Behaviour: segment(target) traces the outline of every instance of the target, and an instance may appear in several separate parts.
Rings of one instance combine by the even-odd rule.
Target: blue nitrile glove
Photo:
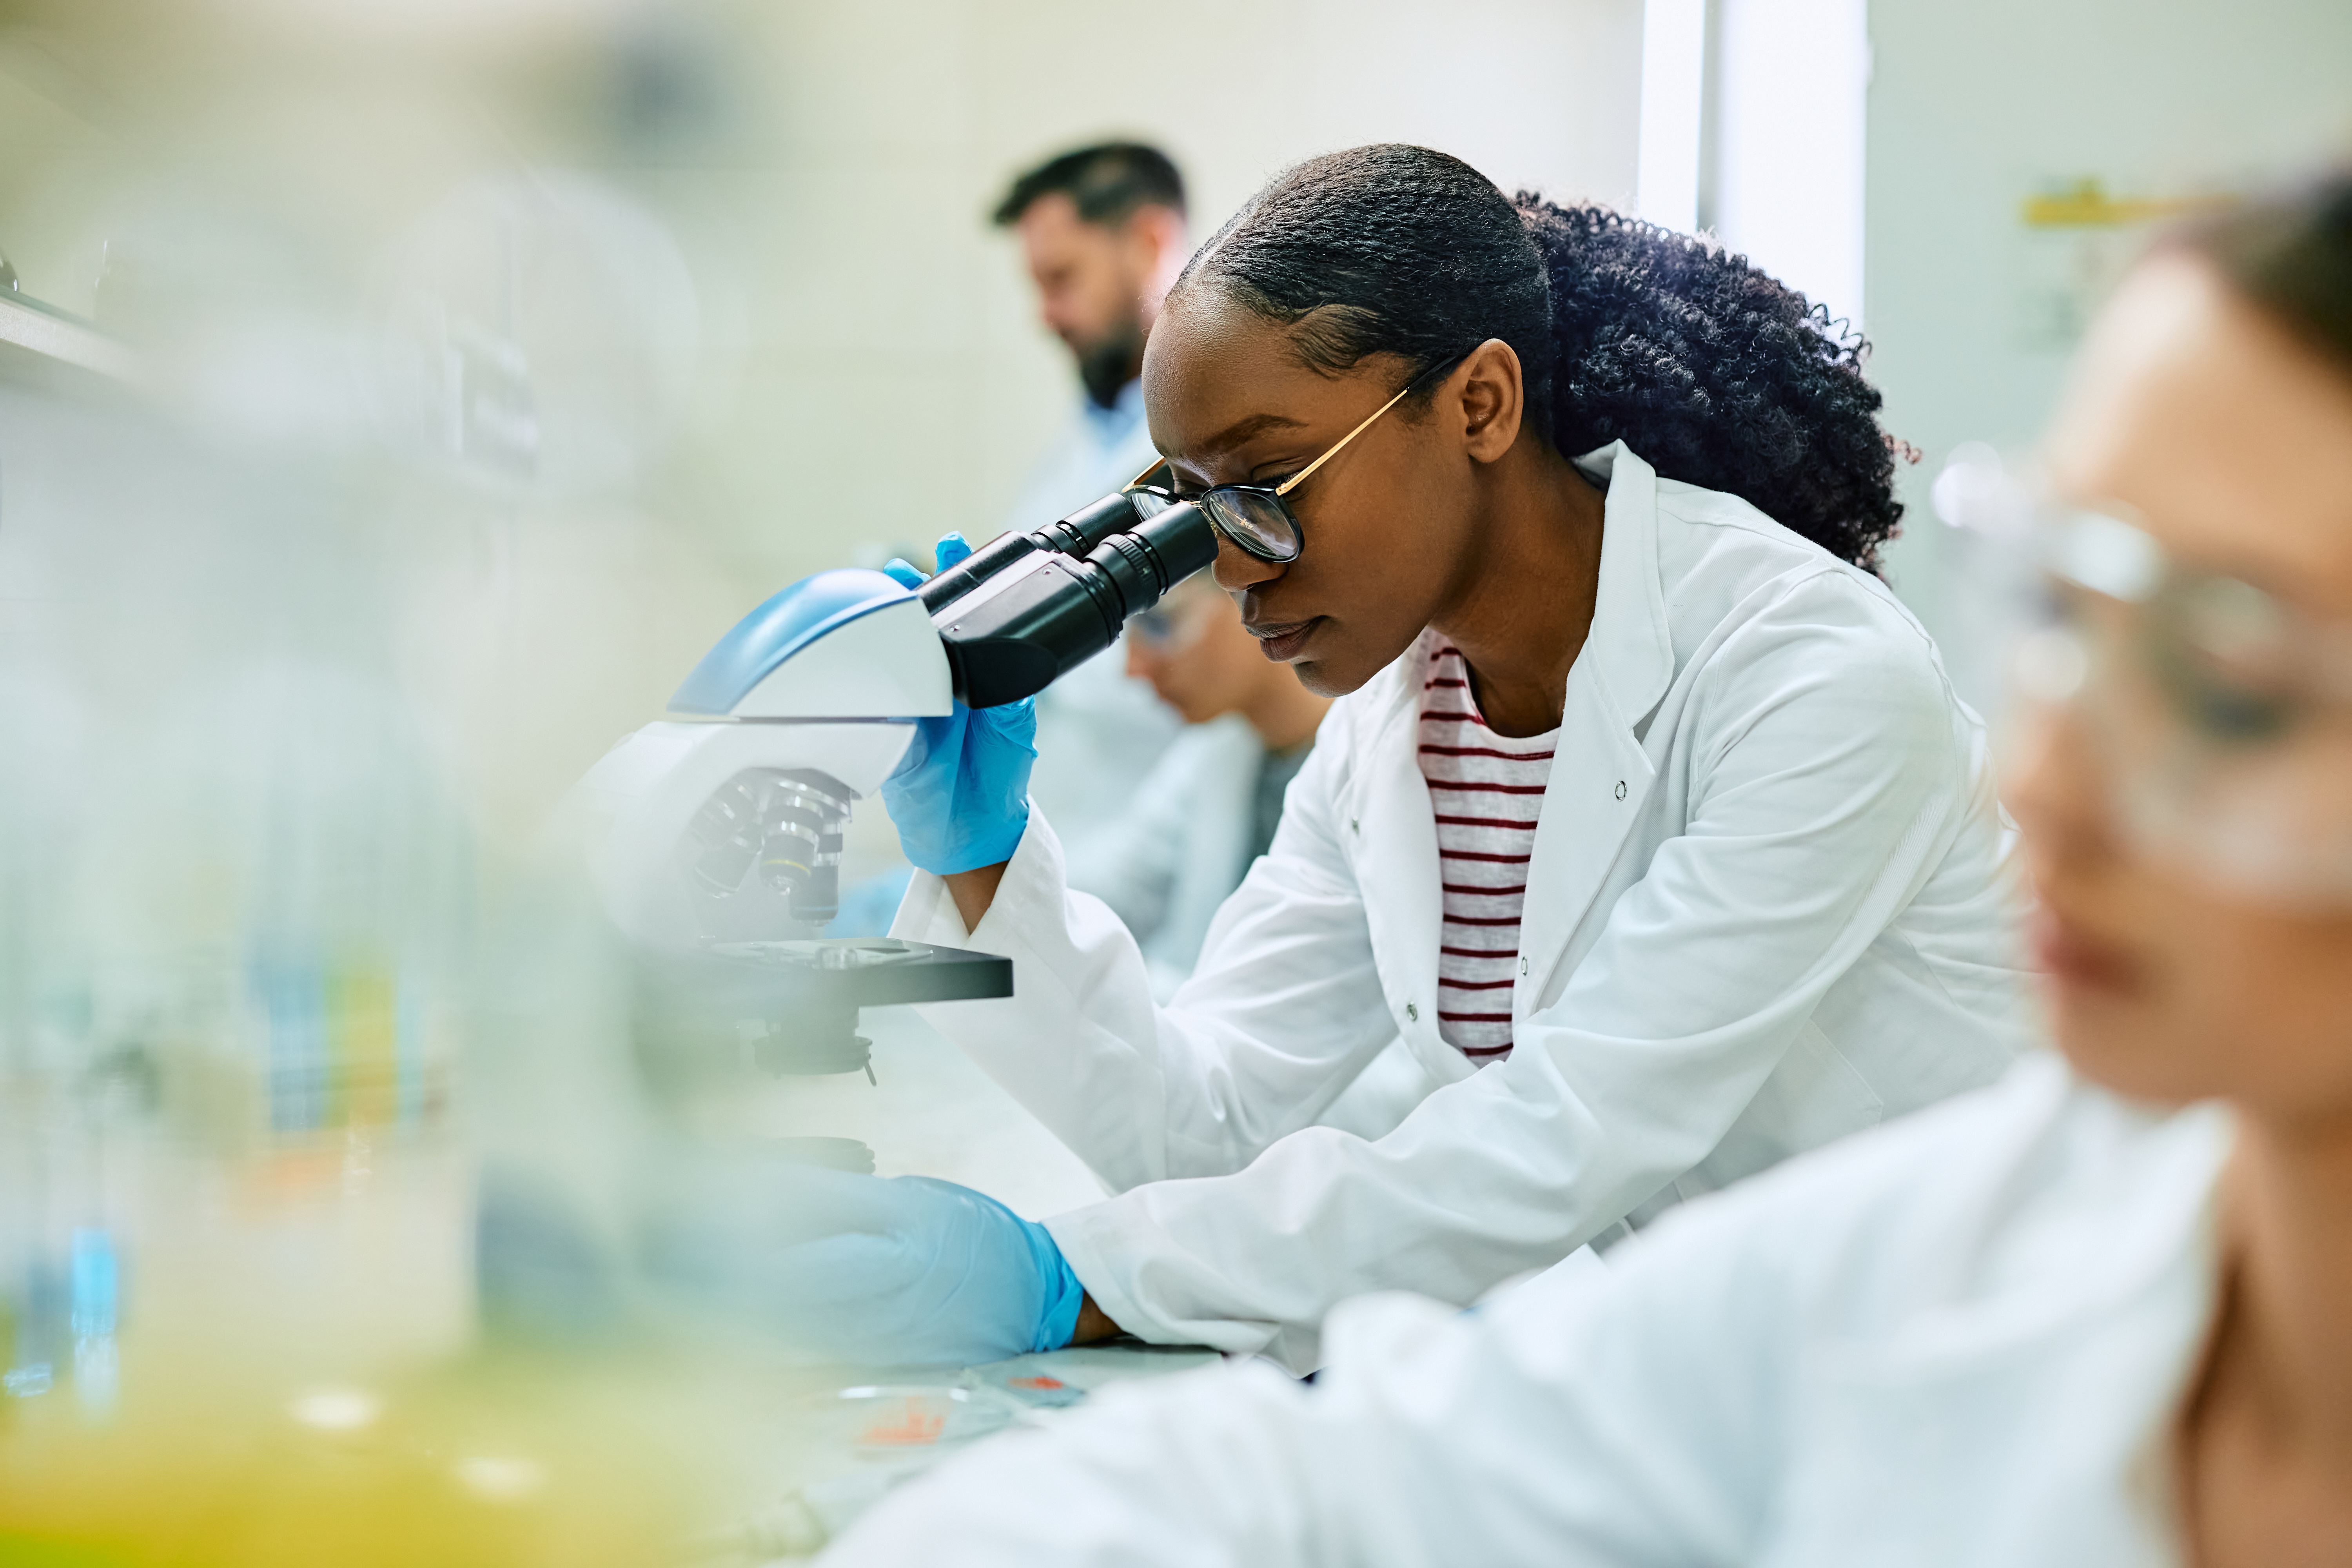
[[[1029,813],[1028,783],[1034,758],[1035,711],[1033,700],[1024,700],[975,711],[957,700],[950,716],[917,720],[915,739],[896,770],[882,784],[883,800],[908,859],[926,871],[943,876],[1010,860],[1025,829]],[[958,533],[942,537],[936,556],[942,571],[968,557],[971,549]],[[883,570],[909,587],[919,585],[923,577],[910,563],[894,558]]]
[[[668,1184],[644,1229],[644,1246],[652,1276],[679,1295],[726,1316],[781,1333],[801,1348],[840,1361],[869,1364],[971,1364],[1066,1346],[1075,1332],[1085,1293],[1048,1232],[983,1194],[950,1183],[920,1177],[878,1178],[814,1167],[757,1168],[734,1161]]]

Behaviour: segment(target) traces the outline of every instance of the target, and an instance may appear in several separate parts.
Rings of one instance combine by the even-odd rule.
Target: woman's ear
[[[1513,348],[1499,339],[1490,339],[1475,348],[1450,379],[1457,384],[1466,452],[1474,462],[1487,463],[1499,459],[1517,440],[1525,406],[1521,364]]]

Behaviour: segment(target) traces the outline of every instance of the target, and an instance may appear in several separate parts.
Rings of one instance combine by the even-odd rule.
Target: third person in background
[[[1307,690],[1286,668],[1265,659],[1232,601],[1204,572],[1179,585],[1156,607],[1129,620],[1125,635],[1128,672],[1145,680],[1187,726],[1125,807],[1089,838],[1070,845],[1071,886],[1102,899],[1135,935],[1151,973],[1154,993],[1164,1001],[1191,973],[1214,913],[1274,840],[1287,787],[1306,762],[1329,699]]]

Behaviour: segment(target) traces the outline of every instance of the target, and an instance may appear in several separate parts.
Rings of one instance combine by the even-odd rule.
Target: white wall
[[[1927,486],[1937,467],[1959,442],[2028,445],[2052,405],[2081,320],[2142,231],[2031,229],[2021,219],[2028,197],[2093,176],[2116,196],[2168,196],[2229,190],[2352,143],[2352,4],[2323,0],[1872,0],[1866,235],[1872,373],[1887,395],[1886,426],[1924,450],[1926,459],[1905,475],[1910,514],[1891,570],[1897,587],[1936,631],[1970,698],[1988,704],[1997,696],[1994,651],[1976,642],[1957,542],[1928,512]]]
[[[1865,0],[1713,0],[1707,172],[1700,216],[1727,244],[1858,330],[1863,325],[1866,93],[1870,72]]]
[[[1439,8],[1408,0],[1202,0],[1184,7],[1058,0],[880,0],[878,4],[740,6],[736,83],[751,85],[773,116],[745,163],[648,171],[647,183],[703,243],[723,242],[751,305],[749,352],[733,415],[703,431],[678,478],[698,525],[721,529],[742,561],[776,581],[836,560],[859,543],[926,543],[941,528],[992,522],[1076,394],[1064,353],[1037,327],[1013,246],[983,218],[1012,174],[1046,154],[1103,134],[1135,134],[1166,145],[1192,182],[1196,237],[1203,237],[1274,170],[1315,153],[1373,140],[1414,140],[1458,153],[1502,182],[1624,202],[1633,195],[1640,68],[1641,0],[1468,0]]]
[[[1706,43],[1710,8],[1706,0],[1645,0],[1642,62],[1641,114],[1636,207],[1642,218],[1668,228],[1690,231],[1700,226],[1701,173],[1708,75]]]

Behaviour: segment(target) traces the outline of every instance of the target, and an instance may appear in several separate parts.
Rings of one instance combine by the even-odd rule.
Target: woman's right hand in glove
[[[1035,711],[1033,700],[973,710],[959,700],[949,716],[917,720],[915,739],[898,766],[881,786],[884,802],[908,859],[919,868],[945,878],[999,867],[1011,858],[1028,823],[1028,781],[1034,758]],[[960,534],[949,533],[938,546],[938,565],[944,570],[968,557],[971,549]],[[910,588],[924,581],[919,571],[902,560],[892,560],[883,570]],[[978,910],[984,910],[997,879],[991,875]],[[977,924],[978,912],[965,909],[966,925]],[[959,908],[966,905],[966,888],[956,889]]]

